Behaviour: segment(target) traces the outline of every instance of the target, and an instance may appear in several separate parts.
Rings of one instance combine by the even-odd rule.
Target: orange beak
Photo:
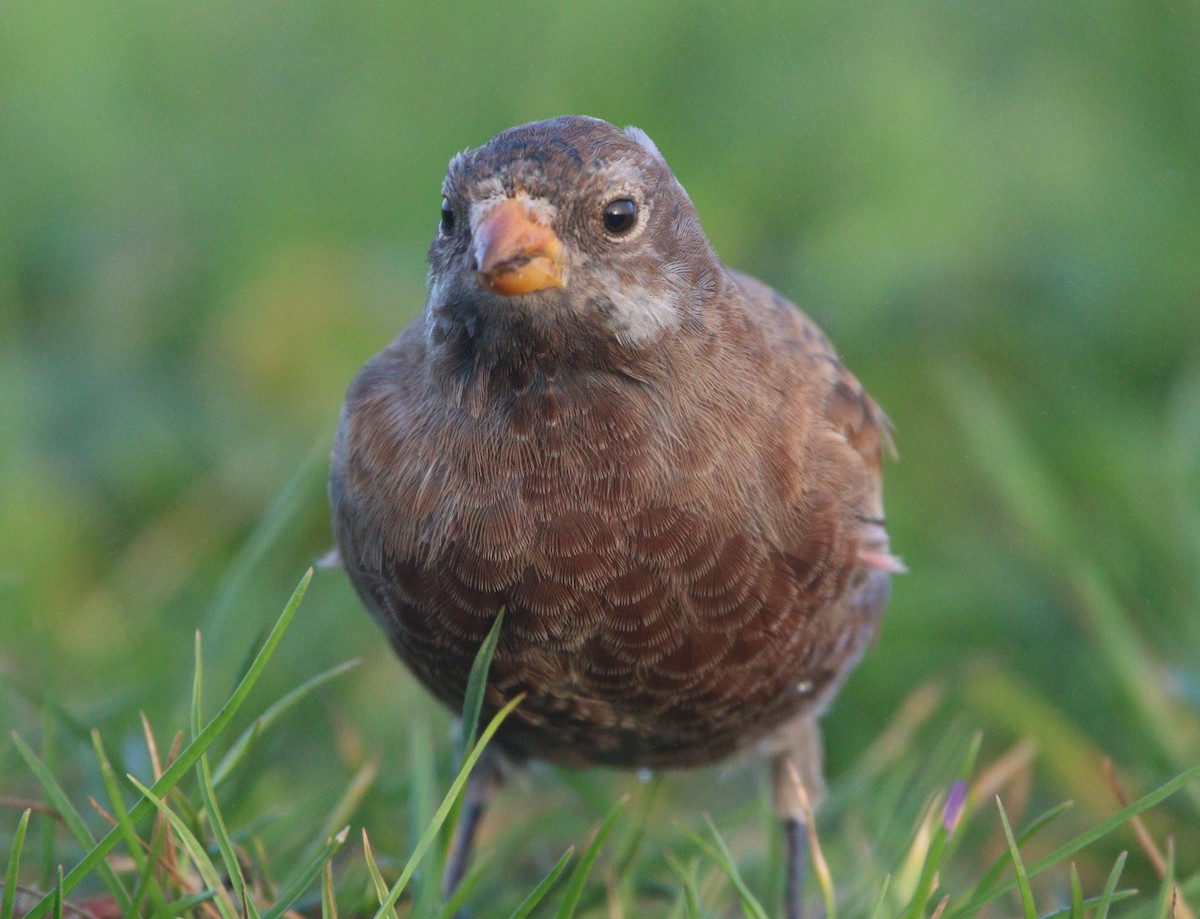
[[[537,222],[521,199],[509,198],[492,207],[475,226],[475,256],[480,283],[492,291],[507,296],[525,294],[556,287],[563,287],[563,245],[556,233],[549,227]]]

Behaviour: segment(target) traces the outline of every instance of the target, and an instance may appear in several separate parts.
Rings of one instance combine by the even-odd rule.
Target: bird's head
[[[440,227],[430,250],[430,308],[472,324],[487,324],[490,318],[518,313],[547,325],[562,321],[598,328],[624,344],[637,345],[656,341],[666,331],[680,326],[712,290],[719,267],[687,196],[652,141],[637,128],[620,129],[598,119],[566,116],[508,129],[483,146],[457,155],[450,163],[444,184]]]

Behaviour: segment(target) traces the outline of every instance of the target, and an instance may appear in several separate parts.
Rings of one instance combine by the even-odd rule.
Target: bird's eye
[[[637,205],[633,200],[626,198],[612,200],[605,208],[603,216],[605,231],[614,236],[622,236],[628,234],[637,224]]]
[[[448,233],[453,230],[455,223],[455,216],[453,208],[447,198],[443,197],[441,207],[441,228],[443,232]]]

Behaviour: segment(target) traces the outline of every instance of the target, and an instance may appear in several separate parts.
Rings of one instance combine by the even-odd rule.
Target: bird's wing
[[[859,517],[864,527],[860,559],[867,567],[895,573],[905,570],[902,561],[890,554],[884,522],[882,499],[882,464],[884,452],[895,457],[890,420],[856,377],[841,362],[828,336],[798,307],[769,286],[748,275],[730,271],[735,283],[762,320],[768,335],[776,346],[790,348],[812,359],[812,364],[822,368],[823,385],[816,391],[822,402],[822,414],[829,426],[844,438],[861,459],[870,478],[870,489]]]

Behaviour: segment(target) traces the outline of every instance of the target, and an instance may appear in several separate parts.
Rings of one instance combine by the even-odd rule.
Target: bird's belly
[[[694,511],[661,506],[626,515],[606,515],[592,508],[572,507],[535,521],[530,532],[517,534],[511,524],[491,523],[508,531],[508,541],[481,540],[478,517],[491,517],[495,511],[462,512],[439,549],[392,561],[375,583],[389,585],[373,597],[396,649],[416,675],[447,705],[460,709],[470,666],[500,607],[506,613],[489,677],[487,708],[493,711],[520,692],[527,695],[499,734],[510,751],[569,764],[669,767],[697,766],[726,756],[808,707],[838,674],[829,662],[838,656],[837,605],[826,602],[830,586],[797,559],[784,556],[747,528],[717,524]]]

